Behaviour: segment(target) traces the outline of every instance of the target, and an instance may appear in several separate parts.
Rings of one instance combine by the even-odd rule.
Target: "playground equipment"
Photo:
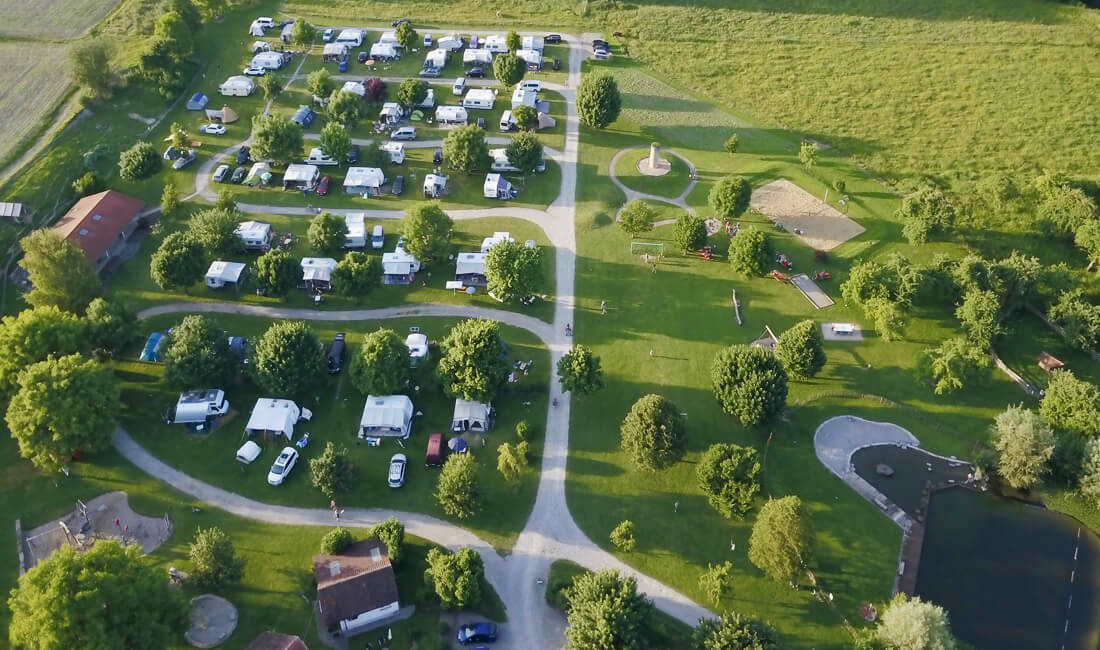
[[[700,258],[704,260],[712,260],[713,256],[713,250],[712,246],[708,244],[698,251]]]
[[[731,292],[731,300],[734,311],[735,317],[739,326],[743,325],[742,317],[740,310],[741,304],[736,294],[736,290],[734,288]]]
[[[815,281],[827,280],[831,279],[831,273],[827,271],[815,271],[812,276]]]
[[[785,283],[789,281],[788,277],[783,273],[776,269],[772,269],[774,270],[770,273],[770,277],[782,283]]]
[[[781,253],[777,255],[776,262],[785,268],[789,270],[793,269],[793,264],[785,254]]]

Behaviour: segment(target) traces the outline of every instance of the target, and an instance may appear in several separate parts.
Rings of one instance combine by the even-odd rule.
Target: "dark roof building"
[[[316,584],[319,616],[333,635],[348,636],[364,631],[375,624],[396,614],[400,608],[396,579],[385,544],[373,537],[354,544],[338,555],[319,555],[313,557],[313,571]]]
[[[145,206],[139,199],[112,190],[108,190],[81,198],[54,226],[53,230],[78,246],[96,271],[100,272],[115,258],[120,256],[138,226],[140,214]]]

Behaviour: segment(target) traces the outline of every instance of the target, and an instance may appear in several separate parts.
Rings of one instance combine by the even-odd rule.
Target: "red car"
[[[326,175],[321,179],[316,191],[318,196],[323,196],[327,195],[329,188],[330,179]]]

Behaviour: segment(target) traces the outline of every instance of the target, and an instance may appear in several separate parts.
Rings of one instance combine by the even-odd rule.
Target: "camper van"
[[[344,248],[351,249],[360,249],[366,247],[366,239],[365,216],[363,213],[350,213],[345,216],[345,223],[346,231]]]
[[[466,89],[466,77],[458,77],[455,81],[453,85],[452,90],[453,95],[458,96],[462,96]]]
[[[251,78],[241,75],[235,75],[227,78],[219,87],[220,94],[227,96],[250,96],[255,89],[255,85]]]
[[[259,25],[260,25],[266,29],[274,27],[275,24],[273,18],[269,17],[258,17],[254,22]]]
[[[354,48],[360,47],[363,43],[365,37],[364,30],[360,29],[345,29],[340,32],[335,41],[337,43],[344,44]]]
[[[483,88],[469,90],[462,101],[462,106],[468,109],[473,109],[492,110],[495,102],[495,96],[492,90]]]
[[[381,249],[384,245],[384,230],[382,225],[376,225],[373,229],[371,239],[371,245],[373,249]]]
[[[518,126],[514,118],[511,110],[505,110],[502,114],[500,119],[499,126],[501,131],[509,132],[517,130]]]
[[[165,424],[186,424],[190,430],[199,431],[205,430],[215,418],[226,414],[229,410],[230,406],[223,391],[219,389],[208,389],[187,391],[180,394],[177,403],[169,409],[164,418]]]
[[[378,147],[383,151],[387,153],[391,164],[400,165],[404,163],[405,159],[405,145],[399,142],[387,142]]]
[[[541,80],[522,80],[518,86],[518,88],[531,91],[537,93],[541,91]]]
[[[305,162],[309,164],[318,165],[337,165],[339,162],[325,154],[321,148],[312,148]]]
[[[257,68],[261,68],[267,70],[276,70],[281,68],[286,62],[286,55],[279,52],[261,52],[253,57],[251,61],[250,67]]]
[[[442,434],[438,433],[432,433],[428,439],[425,461],[426,467],[438,467],[442,466],[445,458],[445,451]]]

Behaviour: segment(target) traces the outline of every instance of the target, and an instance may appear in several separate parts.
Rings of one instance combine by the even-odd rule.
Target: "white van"
[[[516,130],[518,126],[513,117],[511,110],[505,110],[502,114],[500,119],[499,126],[501,131],[510,132]]]
[[[260,25],[266,28],[272,28],[275,24],[273,18],[269,17],[260,17],[255,20],[255,23]]]
[[[453,85],[452,90],[453,95],[458,96],[462,96],[466,89],[466,77],[458,77],[455,81]]]
[[[541,80],[522,80],[518,86],[520,89],[533,91],[533,92],[537,93],[541,91]]]
[[[414,140],[416,137],[416,131],[415,127],[407,126],[402,126],[391,132],[390,137],[393,140]]]
[[[382,225],[376,225],[373,229],[371,239],[371,245],[373,249],[382,249],[384,245],[384,233]]]
[[[321,148],[312,148],[308,156],[305,161],[307,164],[327,166],[328,165],[338,165],[339,162],[325,154]]]

